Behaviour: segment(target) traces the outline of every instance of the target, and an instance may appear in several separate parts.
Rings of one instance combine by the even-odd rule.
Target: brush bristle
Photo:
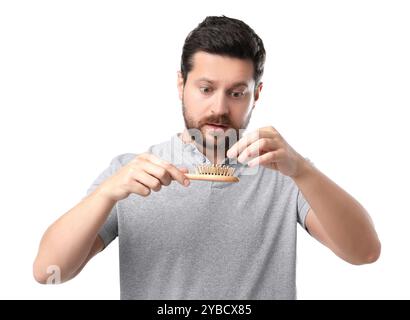
[[[226,165],[215,164],[217,165],[214,164],[210,165],[200,165],[196,167],[196,172],[197,174],[206,175],[210,175],[229,176],[233,176],[235,170],[236,169]]]

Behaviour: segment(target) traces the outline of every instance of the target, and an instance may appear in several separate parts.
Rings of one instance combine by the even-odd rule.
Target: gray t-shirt
[[[305,217],[310,207],[292,179],[276,171],[260,167],[253,168],[225,159],[225,163],[236,168],[235,175],[241,179],[239,183],[192,181],[189,187],[184,187],[175,181],[158,192],[153,192],[147,197],[132,194],[125,199],[117,202],[99,233],[106,246],[118,236],[119,238],[121,299],[296,299],[296,227],[298,222],[304,227]],[[192,168],[197,165],[211,162],[191,143],[185,143],[175,134],[169,141],[150,147],[147,151],[180,167]],[[124,154],[114,158],[109,166],[94,182],[87,193],[92,192],[97,186],[136,156],[136,154]]]

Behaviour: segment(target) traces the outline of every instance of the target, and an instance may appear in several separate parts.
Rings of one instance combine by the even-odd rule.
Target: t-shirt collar
[[[185,157],[189,157],[195,164],[213,164],[197,147],[194,142],[187,142],[183,141],[180,133],[177,133],[172,136],[173,144],[178,147]],[[233,159],[226,158],[219,164],[225,165],[236,166],[241,165],[237,161],[233,161]],[[177,149],[173,151],[178,151]]]

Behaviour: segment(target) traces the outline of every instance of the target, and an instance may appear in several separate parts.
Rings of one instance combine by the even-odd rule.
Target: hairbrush
[[[185,175],[192,180],[214,181],[217,182],[239,182],[239,177],[233,176],[235,168],[226,165],[214,164],[209,165],[198,165],[195,169],[195,173],[189,173]]]

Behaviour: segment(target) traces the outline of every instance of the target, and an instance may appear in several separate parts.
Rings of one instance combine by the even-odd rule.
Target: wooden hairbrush
[[[191,173],[185,174],[190,180],[201,180],[205,181],[226,182],[239,182],[239,177],[233,176],[235,168],[226,165],[214,164],[209,165],[198,165],[195,169],[195,173]]]

